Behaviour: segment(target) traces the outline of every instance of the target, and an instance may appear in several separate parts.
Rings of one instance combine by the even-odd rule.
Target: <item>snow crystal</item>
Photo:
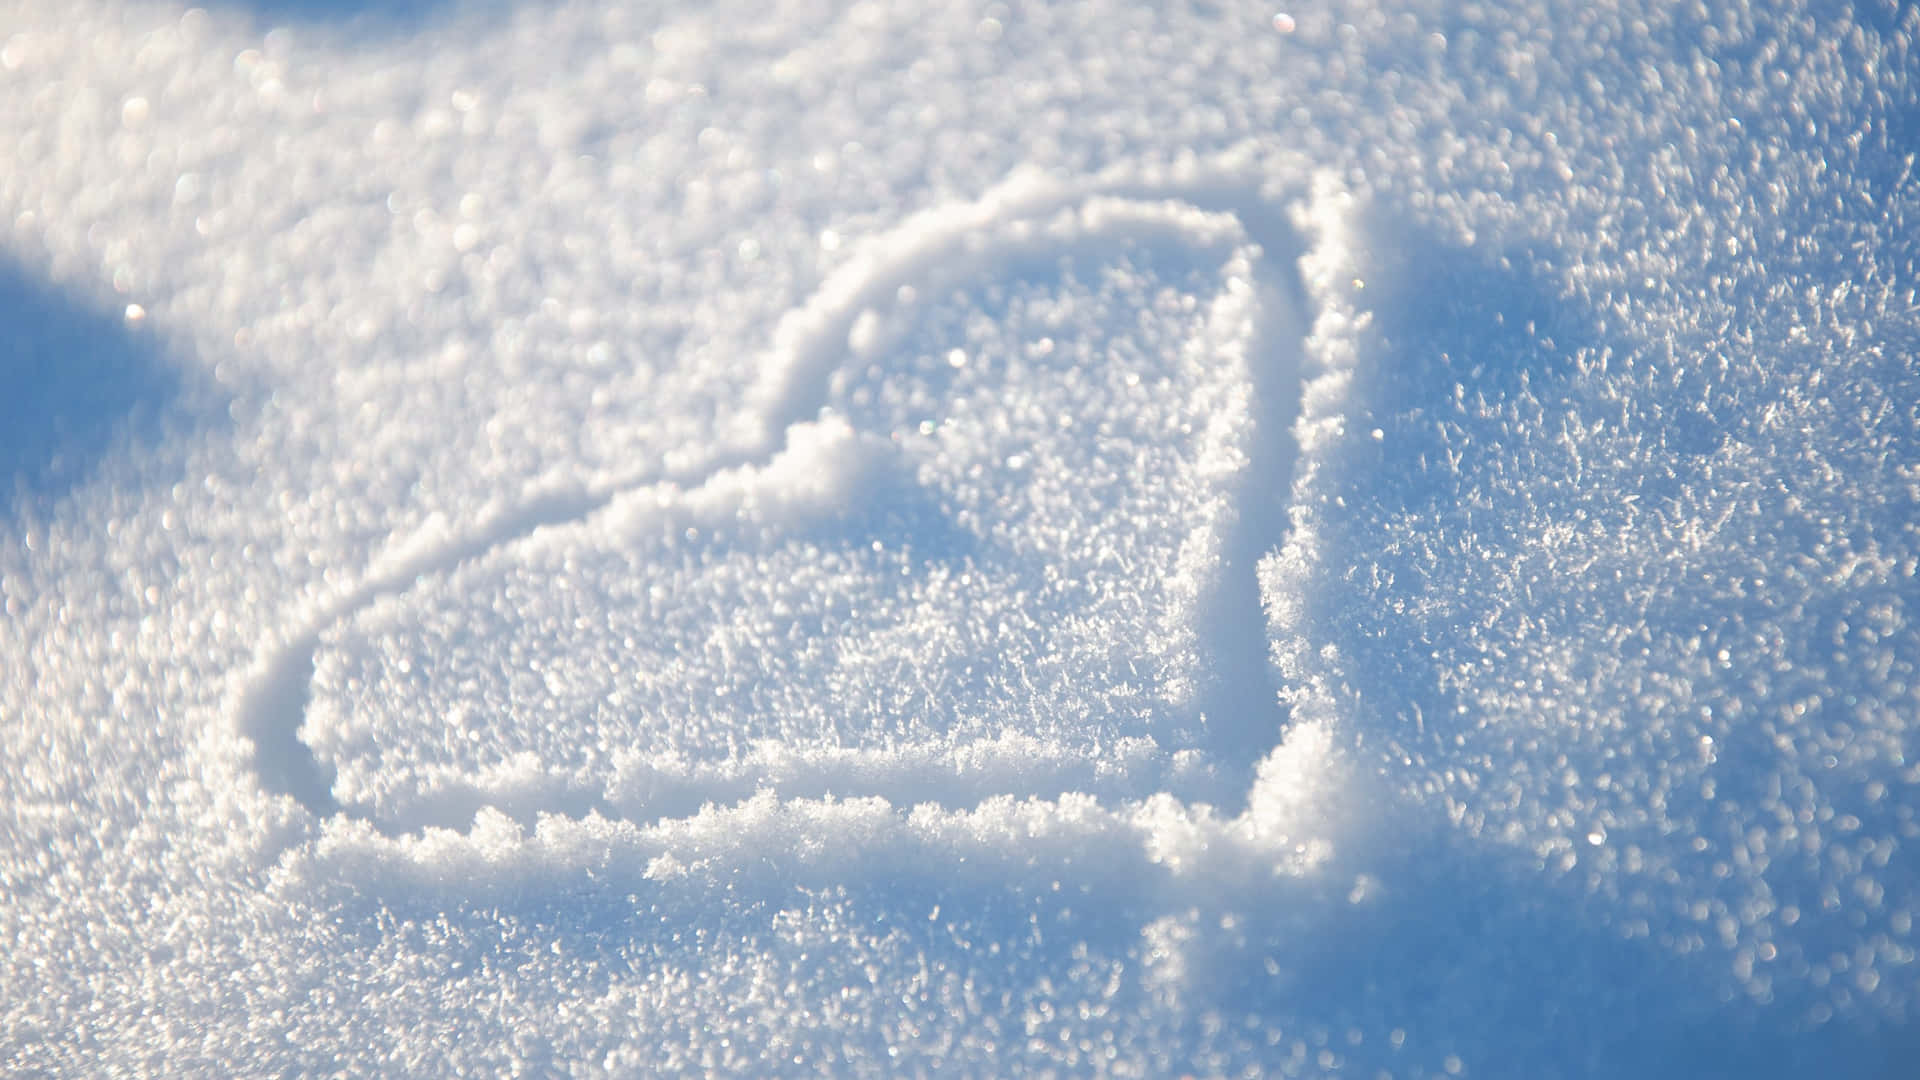
[[[483,5],[23,0],[0,35],[0,265],[0,606],[0,937],[0,1072],[733,1075],[1893,1075],[1916,1055],[1916,573],[1915,12],[1906,6],[1358,3],[1274,11],[1215,5],[729,5],[682,13],[589,0]]]

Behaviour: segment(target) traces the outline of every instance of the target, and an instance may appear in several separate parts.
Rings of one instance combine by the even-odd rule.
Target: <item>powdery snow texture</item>
[[[1916,1058],[1915,585],[1920,549],[1913,55],[1920,14],[1906,7],[1352,3],[1274,11],[1215,6],[428,4],[356,12],[309,4],[26,3],[0,31],[0,297],[13,352],[0,354],[0,468],[13,476],[0,550],[0,1071],[12,1075],[350,1074],[1895,1076]]]

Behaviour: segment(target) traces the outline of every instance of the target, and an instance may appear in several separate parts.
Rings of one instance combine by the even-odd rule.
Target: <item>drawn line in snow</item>
[[[369,810],[336,802],[330,769],[300,737],[322,634],[382,599],[545,529],[578,523],[618,502],[702,517],[738,504],[721,489],[751,490],[771,474],[825,405],[832,376],[849,354],[849,337],[864,311],[892,304],[901,287],[955,283],[1011,259],[1079,252],[1132,242],[1223,252],[1242,261],[1254,291],[1254,330],[1241,357],[1254,405],[1252,437],[1229,511],[1205,526],[1214,547],[1212,579],[1193,621],[1212,666],[1193,705],[1203,742],[1231,779],[1208,786],[1217,804],[1242,799],[1258,761],[1279,742],[1286,722],[1271,678],[1255,563],[1283,540],[1294,455],[1292,428],[1300,407],[1299,353],[1305,292],[1293,262],[1302,250],[1282,202],[1231,170],[1212,173],[1190,168],[1161,174],[1117,173],[1071,183],[1019,172],[977,200],[924,210],[869,241],[775,326],[762,378],[750,392],[744,415],[714,449],[593,483],[550,490],[522,501],[495,503],[464,529],[436,521],[376,558],[359,584],[322,605],[293,632],[258,657],[232,700],[236,729],[253,743],[255,772],[266,791],[291,797],[319,817],[372,818]],[[415,818],[449,824],[483,807],[515,800],[521,812],[599,813],[652,820],[697,809],[698,803],[769,785],[786,794],[895,795],[928,788],[858,779],[875,771],[836,760],[813,764],[783,756],[763,774],[660,776],[662,798],[643,800],[568,792],[524,792],[532,801],[501,799],[479,790],[447,792],[446,805]],[[996,795],[1053,797],[1077,789],[1111,797],[1140,797],[1143,777],[1068,753],[1030,769],[972,768],[946,760],[920,762],[907,773],[951,776],[963,789],[936,801],[974,804]],[[1174,786],[1173,769],[1153,778]]]

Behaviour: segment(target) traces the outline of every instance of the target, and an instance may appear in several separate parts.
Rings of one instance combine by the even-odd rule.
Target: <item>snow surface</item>
[[[0,26],[0,603],[0,1074],[799,1075],[1911,1076],[1920,1055],[1920,747],[1920,279],[1920,11],[1889,4],[1049,5],[220,2],[204,10],[131,0],[15,0]]]

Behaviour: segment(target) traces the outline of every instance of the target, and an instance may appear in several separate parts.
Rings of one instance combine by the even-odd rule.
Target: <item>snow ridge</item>
[[[797,521],[843,504],[856,493],[881,447],[823,408],[836,370],[880,350],[877,313],[1014,264],[1142,246],[1219,258],[1228,284],[1208,314],[1196,361],[1240,367],[1258,418],[1228,410],[1207,433],[1206,469],[1238,494],[1196,530],[1175,568],[1182,604],[1164,614],[1169,636],[1205,635],[1203,651],[1217,660],[1189,702],[1219,757],[1250,763],[1275,747],[1284,722],[1266,672],[1264,615],[1256,608],[1255,559],[1276,545],[1282,499],[1293,477],[1291,420],[1299,404],[1297,283],[1291,259],[1304,246],[1277,207],[1288,206],[1315,246],[1305,265],[1324,275],[1339,258],[1338,197],[1327,183],[1306,204],[1271,193],[1233,161],[1207,168],[1188,162],[1173,168],[1116,170],[1078,181],[1019,171],[976,200],[928,208],[867,242],[778,323],[744,411],[716,446],[636,467],[629,474],[500,502],[470,525],[438,521],[375,557],[360,582],[306,615],[279,642],[262,651],[231,699],[235,728],[253,742],[258,781],[321,817],[372,818],[367,808],[336,801],[329,767],[302,738],[316,652],[326,631],[423,580],[548,531],[587,524],[622,534],[721,526],[749,510],[765,521]],[[637,763],[647,783],[587,792],[523,774],[422,792],[405,819],[373,822],[389,834],[469,823],[482,808],[506,811],[526,823],[547,812],[651,821],[767,790],[789,797],[870,795],[964,807],[1001,795],[1053,798],[1075,790],[1128,799],[1170,788],[1235,805],[1248,777],[1203,765],[1191,750],[1161,759],[1119,746],[1115,764],[1034,740],[1019,747],[826,754],[756,753],[723,770],[671,760]],[[1336,392],[1342,375],[1323,373],[1306,387],[1312,402]]]

